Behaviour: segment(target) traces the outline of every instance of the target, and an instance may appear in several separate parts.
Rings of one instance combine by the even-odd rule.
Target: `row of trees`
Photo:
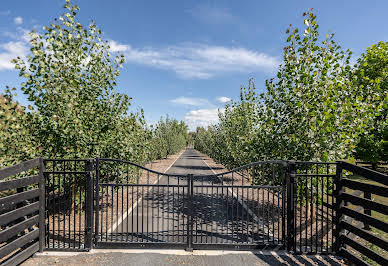
[[[217,161],[231,168],[243,165],[255,161],[279,159],[311,161],[333,161],[339,159],[353,159],[358,158],[368,162],[387,161],[388,148],[387,144],[388,136],[387,120],[388,100],[388,42],[380,42],[368,48],[353,67],[350,63],[351,52],[340,47],[334,40],[334,34],[328,34],[322,38],[319,33],[315,14],[310,10],[303,14],[305,26],[301,34],[298,28],[290,26],[287,30],[287,44],[284,49],[283,62],[279,69],[275,78],[266,81],[266,89],[264,93],[259,93],[251,79],[247,88],[242,88],[239,100],[226,105],[224,113],[219,113],[219,123],[207,128],[197,128],[195,139],[195,148],[206,153]]]
[[[102,40],[101,31],[94,22],[86,28],[75,20],[79,7],[66,0],[66,13],[44,28],[44,33],[40,34],[34,31],[30,33],[31,54],[24,60],[18,56],[13,62],[21,77],[26,80],[21,85],[21,90],[32,104],[26,108],[14,100],[15,93],[7,87],[0,96],[0,168],[4,167],[38,156],[53,158],[89,158],[94,156],[126,159],[140,164],[153,159],[158,159],[177,152],[186,146],[188,138],[186,124],[168,118],[162,120],[154,127],[148,126],[145,121],[143,111],[130,112],[131,98],[114,90],[116,80],[120,73],[119,69],[125,61],[123,54],[111,54],[108,42]]]

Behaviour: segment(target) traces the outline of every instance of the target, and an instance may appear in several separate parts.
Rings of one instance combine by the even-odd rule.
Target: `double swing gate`
[[[198,249],[287,249],[299,253],[331,253],[333,242],[333,215],[333,169],[332,164],[273,161],[257,162],[223,173],[207,175],[185,175],[161,173],[124,160],[98,158],[91,160],[46,160],[45,178],[46,182],[46,250],[88,250],[92,248],[131,248],[148,247]]]

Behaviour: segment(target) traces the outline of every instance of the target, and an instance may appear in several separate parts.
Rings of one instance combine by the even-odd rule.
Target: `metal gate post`
[[[332,205],[334,205],[335,217],[333,217],[335,226],[334,235],[334,239],[333,248],[334,253],[338,253],[339,252],[341,247],[340,238],[341,229],[340,226],[341,218],[342,214],[341,213],[341,209],[344,205],[344,202],[342,200],[341,195],[344,191],[341,180],[342,178],[342,174],[343,170],[341,161],[337,161],[336,164],[336,174],[334,183],[335,187],[334,192],[335,204]]]
[[[296,248],[294,244],[295,244],[295,218],[294,214],[295,208],[295,186],[296,166],[295,161],[290,161],[288,162],[287,173],[287,251],[295,251]]]
[[[93,177],[92,173],[93,169],[93,160],[89,159],[86,163],[85,169],[86,173],[85,191],[86,197],[85,196],[86,210],[85,217],[86,221],[85,236],[85,248],[88,249],[92,249],[93,243],[92,241],[93,237],[92,233],[93,233],[92,229],[93,227]]]
[[[46,212],[45,208],[46,204],[46,193],[45,189],[46,183],[44,172],[45,172],[45,163],[43,157],[39,158],[39,252],[43,252],[46,246]]]
[[[287,203],[286,205],[287,187],[287,181],[288,165],[287,161],[283,161],[282,166],[283,166],[282,183],[282,198],[281,202],[282,206],[282,235],[281,233],[282,237],[283,248],[286,248],[287,244],[286,239],[287,234],[286,233],[286,209]]]
[[[94,245],[96,246],[98,241],[98,237],[99,219],[99,206],[100,208],[99,199],[99,181],[100,175],[99,162],[99,158],[96,158],[95,161],[96,169],[95,188],[95,205],[94,203],[95,209],[95,215],[94,241]]]
[[[186,251],[192,252],[193,250],[192,243],[193,245],[193,215],[194,211],[193,200],[193,174],[189,174],[187,175],[188,181],[187,179],[188,191],[188,215],[187,220],[188,218],[187,227],[187,244]]]

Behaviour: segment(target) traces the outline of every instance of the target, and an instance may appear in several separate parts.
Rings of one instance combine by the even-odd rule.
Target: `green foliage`
[[[171,119],[167,116],[164,121],[162,117],[159,121],[151,131],[152,135],[150,157],[150,159],[161,159],[178,152],[187,146],[188,142],[188,127],[183,121],[179,121],[175,119]]]
[[[369,115],[372,119],[368,129],[362,135],[356,149],[356,157],[364,161],[369,162],[375,165],[379,161],[388,161],[388,128],[387,124],[388,100],[388,42],[380,42],[367,48],[366,52],[358,59],[354,76],[355,84],[359,89],[358,95],[369,108]]]
[[[14,101],[13,98],[16,94],[12,94],[11,90],[7,88],[3,94],[0,94],[0,140],[1,138],[0,147],[0,168],[11,165],[15,162],[18,162],[30,159],[36,156],[40,149],[34,145],[33,136],[29,133],[33,132],[33,126],[30,122],[29,116],[26,111],[26,108]]]
[[[334,34],[329,34],[322,38],[319,33],[316,17],[311,10],[303,14],[305,27],[301,30],[292,26],[286,31],[288,35],[282,63],[276,77],[266,82],[266,92],[258,94],[253,81],[249,82],[248,88],[242,88],[239,100],[226,106],[225,113],[219,115],[220,122],[207,130],[197,129],[195,145],[198,149],[205,152],[230,168],[256,161],[281,159],[311,161],[331,161],[351,158],[361,135],[365,134],[375,118],[386,123],[386,116],[381,118],[386,102],[387,92],[374,84],[384,84],[385,80],[376,77],[386,77],[386,68],[380,64],[373,69],[367,69],[354,71],[349,64],[351,54],[350,50],[344,51],[334,40]],[[386,56],[386,52],[381,52],[383,44],[379,44],[376,52],[364,59],[359,59],[359,65],[366,67],[365,61],[382,62],[379,58]],[[369,83],[363,87],[354,82],[355,76],[361,76],[361,72],[365,75],[370,72],[375,73],[373,78],[363,76],[358,80]],[[372,92],[371,78],[375,87]]]
[[[102,32],[93,21],[87,28],[77,21],[77,14],[79,7],[66,0],[65,13],[44,29],[44,33],[30,32],[31,52],[26,61],[18,57],[13,62],[21,77],[25,79],[20,88],[26,94],[35,107],[29,106],[29,111],[13,100],[11,92],[7,90],[0,97],[0,127],[1,131],[0,156],[0,166],[5,167],[39,155],[48,158],[80,158],[103,157],[125,159],[141,165],[151,159],[161,158],[177,152],[187,144],[187,127],[184,123],[169,119],[160,122],[155,130],[149,129],[145,121],[143,111],[129,112],[131,98],[124,94],[117,93],[114,89],[125,57],[121,54],[111,54],[108,43],[102,39]]]

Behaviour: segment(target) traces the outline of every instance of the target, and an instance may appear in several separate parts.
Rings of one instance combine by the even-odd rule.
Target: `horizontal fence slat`
[[[344,248],[341,248],[339,252],[339,255],[344,258],[354,263],[355,265],[360,266],[370,266],[370,264],[369,264],[357,256],[353,254],[349,251]]]
[[[382,221],[370,216],[351,209],[347,207],[342,207],[340,211],[343,214],[351,217],[357,221],[360,221],[368,224],[369,225],[381,230],[387,233],[388,231],[388,223],[386,223]]]
[[[27,191],[26,191],[12,195],[6,197],[0,198],[0,211],[14,207],[14,205],[23,201],[35,198],[39,196],[39,189],[35,189]]]
[[[60,158],[54,159],[46,159],[48,158],[42,160],[45,162],[86,162],[92,160],[94,160],[94,158],[84,159],[58,159]]]
[[[97,185],[101,186],[105,186],[120,187],[166,187],[166,188],[170,187],[183,188],[187,188],[187,185],[185,184],[180,185],[174,184],[126,184],[104,183],[100,183]]]
[[[39,250],[39,242],[33,244],[14,256],[6,261],[2,266],[14,265],[18,265],[30,257],[34,254]]]
[[[14,236],[28,228],[38,223],[39,217],[39,215],[37,215],[15,225],[4,230],[0,231],[0,243],[6,241],[10,238]]]
[[[31,160],[23,162],[17,165],[12,166],[2,169],[0,169],[0,180],[2,180],[8,177],[25,171],[35,167],[39,166],[39,158],[36,158]]]
[[[44,175],[48,176],[46,175],[59,174],[57,175],[62,174],[86,174],[90,172],[84,171],[72,171],[68,170],[70,171],[46,171],[45,170]]]
[[[382,256],[378,254],[370,249],[359,243],[344,235],[341,235],[340,237],[340,241],[345,244],[348,245],[354,249],[358,251],[362,254],[379,263],[382,265],[388,265],[388,260]]]
[[[34,203],[27,205],[17,209],[4,214],[0,215],[0,226],[7,224],[15,220],[24,216],[32,213],[38,210],[39,208],[39,202],[34,202]]]
[[[380,213],[388,215],[388,206],[374,201],[357,196],[346,193],[341,193],[340,196],[341,199],[345,201],[350,202],[355,205],[359,205],[365,208],[366,209],[368,209],[376,211]]]
[[[346,170],[350,171],[355,174],[359,175],[371,180],[378,182],[387,186],[388,186],[388,175],[375,171],[370,169],[345,162],[341,162],[342,166],[343,169]]]
[[[0,256],[1,258],[6,256],[15,250],[20,248],[27,244],[28,243],[38,238],[39,236],[39,229],[35,229],[35,230],[23,236],[22,236],[6,245],[0,248]]]
[[[39,176],[37,175],[33,175],[35,176],[31,176],[23,178],[0,182],[0,191],[8,190],[17,188],[24,187],[29,185],[34,184],[39,182]]]
[[[299,177],[334,177],[337,175],[333,174],[301,174],[297,173],[296,176]]]
[[[344,221],[341,221],[340,224],[340,228],[343,229],[347,230],[352,233],[366,240],[375,245],[376,245],[385,250],[388,250],[388,241],[385,240],[374,235],[363,229],[357,227]]]
[[[353,180],[347,178],[343,178],[341,181],[341,185],[349,188],[355,190],[360,190],[366,192],[370,192],[371,194],[380,195],[378,196],[388,197],[388,188],[386,187],[381,186],[372,184],[369,184]]]
[[[195,185],[196,188],[207,188],[205,187],[212,188],[237,188],[235,189],[242,188],[261,189],[282,189],[283,187],[284,186],[279,186],[261,185],[216,185],[208,184],[210,185],[202,184],[204,185],[200,184],[199,185]]]

